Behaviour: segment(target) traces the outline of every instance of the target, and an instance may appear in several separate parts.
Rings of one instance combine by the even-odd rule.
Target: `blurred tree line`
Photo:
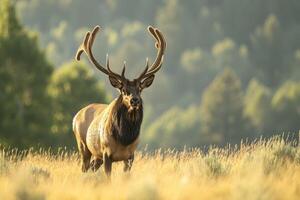
[[[22,148],[33,146],[50,146],[54,147],[71,145],[75,143],[71,138],[71,127],[72,119],[76,112],[83,106],[96,101],[102,101],[106,102],[106,94],[102,84],[97,80],[90,69],[82,64],[73,62],[66,64],[55,70],[52,65],[47,60],[44,52],[39,47],[36,34],[28,31],[22,26],[16,17],[15,8],[13,4],[8,0],[1,0],[0,7],[0,81],[1,88],[0,95],[0,125],[1,129],[0,140],[2,145],[9,146],[16,146]]]
[[[269,137],[274,134],[287,133],[297,133],[300,128],[300,9],[300,1],[296,0],[192,0],[188,1],[170,0],[127,0],[94,0],[87,2],[76,0],[22,0],[18,1],[0,0],[0,104],[1,143],[9,145],[28,146],[36,144],[61,146],[74,144],[71,131],[72,116],[83,106],[92,102],[108,102],[111,95],[109,91],[114,91],[105,77],[83,62],[77,63],[71,61],[86,31],[98,23],[103,27],[94,48],[99,60],[103,60],[106,53],[110,54],[112,67],[120,71],[123,60],[127,60],[129,75],[131,79],[143,70],[145,59],[148,55],[152,61],[156,55],[152,38],[147,35],[146,28],[149,24],[159,27],[165,35],[168,45],[165,62],[152,87],[144,92],[145,114],[141,141],[151,147],[170,147],[195,146],[213,144],[237,143],[243,138]]]

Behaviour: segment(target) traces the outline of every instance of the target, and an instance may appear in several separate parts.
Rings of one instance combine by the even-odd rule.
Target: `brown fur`
[[[80,110],[73,119],[73,129],[81,156],[83,172],[87,171],[91,166],[93,170],[97,170],[103,163],[106,174],[110,177],[112,162],[119,161],[124,161],[124,171],[130,170],[134,157],[134,152],[137,148],[140,129],[143,117],[143,107],[141,95],[142,90],[150,86],[154,80],[155,74],[162,66],[163,58],[166,47],[166,43],[162,34],[158,29],[149,26],[148,31],[156,41],[155,45],[158,51],[156,59],[150,67],[147,59],[145,70],[141,73],[139,77],[133,80],[129,80],[125,78],[125,63],[121,74],[116,73],[111,70],[108,57],[107,56],[106,68],[97,62],[92,52],[92,47],[96,34],[101,28],[97,25],[92,32],[88,32],[84,38],[83,42],[79,48],[76,55],[76,59],[80,60],[81,55],[84,51],[95,67],[108,76],[111,85],[120,91],[120,96],[108,105],[104,104],[92,104]]]
[[[112,162],[119,161],[126,161],[130,159],[134,156],[134,152],[137,147],[139,131],[142,120],[142,107],[135,111],[128,113],[128,109],[122,110],[122,106],[126,106],[122,102],[122,94],[121,96],[108,105],[102,104],[92,104],[80,110],[75,116],[73,120],[73,129],[77,142],[80,153],[82,157],[82,171],[86,172],[91,166],[95,170],[101,166],[94,167],[97,162],[102,164],[104,154],[106,154],[110,157]],[[122,112],[121,115],[128,116],[129,123],[124,126],[131,127],[136,121],[137,125],[133,127],[132,132],[128,132],[118,128],[118,123],[122,123],[126,120],[118,118],[119,112]],[[124,144],[113,134],[113,130],[115,130],[117,135],[124,134],[126,139],[133,131],[137,131],[136,136],[129,144]],[[91,156],[93,159],[92,166],[90,164]],[[131,118],[131,114],[135,115],[137,116]]]

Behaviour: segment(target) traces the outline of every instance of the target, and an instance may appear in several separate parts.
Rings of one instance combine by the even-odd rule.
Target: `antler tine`
[[[111,70],[110,66],[109,57],[107,53],[106,58],[106,65],[107,69],[110,74],[114,74],[115,73]]]
[[[149,26],[148,29],[149,33],[153,36],[156,41],[155,44],[156,49],[158,49],[157,55],[155,60],[149,69],[148,60],[146,68],[138,78],[140,80],[144,78],[148,77],[157,72],[161,67],[163,62],[164,56],[164,52],[166,48],[166,42],[161,31],[156,28],[154,28],[151,26]]]
[[[80,60],[82,54],[85,50],[87,46],[88,41],[90,36],[90,32],[88,31],[85,36],[83,42],[78,49],[76,54],[75,58],[77,61],[81,61]]]
[[[109,57],[107,53],[106,58],[106,66],[110,76],[114,76],[121,80],[123,80],[123,77],[120,75],[116,73],[111,70],[109,62]],[[123,69],[124,71],[124,66]],[[123,74],[123,71],[122,72]]]
[[[106,68],[101,65],[95,58],[92,52],[92,48],[96,35],[100,29],[100,26],[95,26],[92,32],[87,32],[84,38],[83,42],[78,49],[75,58],[79,61],[81,56],[83,52],[85,52],[89,59],[91,63],[95,65],[96,68],[107,75],[117,77],[115,78],[122,79],[122,77],[118,74],[112,71],[110,68],[108,55],[107,54],[106,61]]]
[[[125,75],[126,65],[126,61],[124,61],[123,67],[121,75],[122,78],[125,79]]]
[[[137,79],[137,80],[141,80],[147,72],[149,68],[149,59],[147,56],[146,61],[146,66],[142,73],[140,75]]]
[[[106,68],[108,69],[110,64],[109,59],[109,57],[107,53],[106,56]]]
[[[153,64],[152,64],[148,73],[155,72],[153,71],[157,72],[160,68],[162,64],[164,52],[166,47],[166,43],[162,34],[159,29],[153,29],[155,30],[151,31],[152,35],[155,37],[156,41],[155,45],[158,50],[157,56],[156,59]]]

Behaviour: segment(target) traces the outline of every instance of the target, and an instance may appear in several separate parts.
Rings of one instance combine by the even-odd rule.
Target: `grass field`
[[[97,172],[81,173],[80,166],[77,153],[68,153],[63,150],[57,155],[53,155],[48,151],[41,150],[37,152],[29,151],[18,154],[12,150],[2,150],[0,157],[0,200],[19,199],[51,199],[55,200],[72,199],[179,199],[240,199],[244,200],[251,199],[300,199],[300,148],[285,142],[280,138],[274,138],[268,141],[258,141],[252,144],[244,145],[239,149],[229,148],[221,149],[211,148],[206,154],[197,149],[176,152],[169,150],[164,152],[158,151],[152,155],[145,152],[138,152],[131,173],[127,174],[122,172],[122,163],[114,164],[111,183],[107,182],[102,169]]]

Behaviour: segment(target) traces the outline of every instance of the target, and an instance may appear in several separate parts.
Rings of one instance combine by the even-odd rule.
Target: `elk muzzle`
[[[130,100],[130,105],[134,108],[139,106],[140,104],[140,99],[137,97],[132,97]]]

